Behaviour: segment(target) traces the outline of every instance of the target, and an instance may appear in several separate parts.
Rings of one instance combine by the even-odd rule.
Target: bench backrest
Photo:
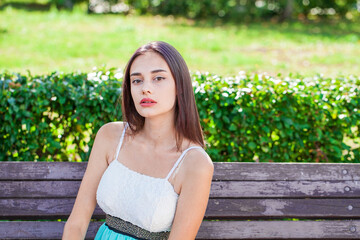
[[[314,239],[318,238],[337,239],[360,239],[360,164],[310,164],[288,163],[214,163],[215,169],[209,202],[203,223],[196,239]],[[7,221],[0,221],[0,239],[61,239],[65,221],[44,221],[61,219],[66,220],[71,212],[87,163],[61,162],[0,162],[0,218]],[[87,239],[93,239],[105,216],[104,212],[97,206],[92,217],[87,234]]]

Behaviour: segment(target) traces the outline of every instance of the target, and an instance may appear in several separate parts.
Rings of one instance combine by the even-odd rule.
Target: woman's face
[[[138,113],[142,116],[149,118],[157,116],[161,116],[174,114],[176,95],[176,88],[174,79],[166,62],[159,54],[150,51],[137,57],[133,62],[130,69],[130,77],[131,95]]]

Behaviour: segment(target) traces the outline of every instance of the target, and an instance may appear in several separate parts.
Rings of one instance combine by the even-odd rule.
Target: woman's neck
[[[140,134],[142,139],[146,144],[148,146],[155,150],[157,149],[162,150],[167,150],[176,148],[176,132],[174,122],[170,120],[166,119],[167,120],[161,119],[145,119],[144,126]]]

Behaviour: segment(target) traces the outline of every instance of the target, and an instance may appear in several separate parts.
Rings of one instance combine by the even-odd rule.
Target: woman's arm
[[[96,193],[101,177],[108,166],[107,161],[107,155],[109,147],[109,142],[113,136],[115,127],[113,123],[108,123],[101,127],[97,133],[94,142],[89,159],[88,164],[79,189],[72,211],[65,225],[62,239],[65,240],[79,239],[83,240],[85,238],[89,223],[92,215],[96,206]]]
[[[175,240],[179,239],[184,240],[193,240],[196,236],[203,219],[206,209],[209,197],[210,191],[214,168],[214,166],[210,158],[200,151],[190,151],[183,160],[182,169],[183,173],[181,190],[177,205],[177,207],[170,235],[168,240]]]

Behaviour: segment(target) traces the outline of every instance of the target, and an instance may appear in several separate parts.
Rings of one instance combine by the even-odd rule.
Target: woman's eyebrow
[[[133,73],[132,74],[131,72],[130,77],[133,76],[141,76],[141,73],[135,72]]]
[[[155,69],[157,70],[152,70],[151,73],[165,72],[168,72],[166,70],[162,69]]]
[[[162,69],[154,69],[156,70],[152,70],[151,73],[166,72],[168,72],[166,70]],[[133,76],[141,76],[142,74],[138,72],[133,72],[135,73],[131,73],[130,76],[130,77]]]

